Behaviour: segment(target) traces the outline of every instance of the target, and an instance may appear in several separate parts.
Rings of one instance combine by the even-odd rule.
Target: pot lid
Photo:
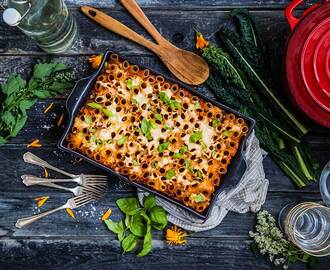
[[[289,40],[286,58],[286,70],[288,86],[292,95],[296,102],[303,111],[313,119],[320,124],[330,128],[330,14],[330,2],[327,2],[313,9],[308,15],[303,15],[301,20],[297,24]]]

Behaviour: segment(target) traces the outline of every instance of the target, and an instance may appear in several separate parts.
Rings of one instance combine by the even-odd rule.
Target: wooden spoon
[[[160,58],[172,73],[174,75],[179,79],[187,84],[198,85],[204,82],[209,77],[209,68],[207,63],[199,56],[189,51],[178,48],[165,39],[156,29],[151,23],[134,0],[119,0],[124,6],[139,22],[150,34],[157,42],[159,44],[156,44],[146,39],[110,16],[94,8],[86,6],[81,7],[82,12],[90,18],[105,28],[131,40],[149,49],[160,57]]]

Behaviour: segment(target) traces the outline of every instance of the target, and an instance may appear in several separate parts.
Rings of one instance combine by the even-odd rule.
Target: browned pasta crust
[[[141,70],[138,66],[130,64],[126,61],[122,62],[117,55],[112,54],[105,66],[103,72],[98,78],[85,105],[81,109],[75,118],[71,133],[67,137],[68,147],[81,153],[127,177],[132,180],[146,185],[171,197],[200,212],[204,212],[209,206],[212,196],[226,172],[232,158],[236,153],[242,138],[247,135],[248,127],[244,120],[207,102],[175,84],[166,81],[163,77],[154,75],[148,70]]]

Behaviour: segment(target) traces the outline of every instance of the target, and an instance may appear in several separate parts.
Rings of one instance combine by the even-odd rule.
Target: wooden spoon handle
[[[150,21],[140,7],[135,0],[119,0],[120,2],[129,12],[148,32],[157,42],[160,46],[161,45],[168,42],[158,31],[155,27]]]
[[[123,24],[116,20],[110,16],[94,8],[87,6],[83,6],[82,5],[81,10],[85,15],[99,24],[105,28],[113,32],[139,44],[149,49],[155,53],[159,55],[160,54],[158,45],[146,39],[142,36],[138,34]]]

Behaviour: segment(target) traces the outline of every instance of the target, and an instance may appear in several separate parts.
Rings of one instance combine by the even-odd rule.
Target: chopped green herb
[[[183,154],[187,152],[188,151],[188,147],[186,146],[182,146],[179,151],[182,155]]]
[[[140,164],[138,161],[134,160],[132,162],[133,167],[134,166],[139,166]]]
[[[196,169],[193,169],[193,172],[196,177],[200,179],[204,178],[203,177],[203,174],[200,170]]]
[[[197,203],[204,202],[205,200],[205,198],[203,194],[201,192],[200,194],[196,194],[192,195],[192,199]]]
[[[89,116],[85,115],[84,114],[84,119],[87,124],[90,125],[93,123],[91,118]]]
[[[144,118],[141,123],[141,130],[145,136],[148,140],[152,140],[151,129],[152,127],[153,129],[155,125],[156,124],[152,123]]]
[[[190,167],[190,161],[189,160],[185,160],[185,168],[189,169]]]
[[[178,101],[174,100],[171,99],[169,95],[165,92],[160,92],[159,95],[160,98],[162,102],[163,102],[167,105],[173,110],[179,109],[181,106],[181,105]]]
[[[180,108],[181,106],[181,105],[178,101],[172,100],[170,101],[170,105],[169,105],[172,110],[176,110]]]
[[[153,168],[157,168],[158,166],[158,162],[154,162],[152,165]]]
[[[171,170],[167,171],[165,175],[166,179],[170,179],[174,177],[176,174],[174,170]]]
[[[163,127],[167,130],[173,130],[174,128],[170,126],[166,125]]]
[[[220,120],[216,118],[217,119],[213,119],[212,122],[212,127],[217,128],[220,124]]]
[[[163,143],[158,146],[158,149],[159,153],[162,153],[167,149],[170,144],[170,142],[165,142]]]
[[[102,110],[105,115],[109,117],[113,117],[114,115],[114,113],[113,112],[109,110],[104,108],[103,110]]]
[[[195,110],[196,109],[200,108],[200,103],[199,102],[195,102],[194,105]]]
[[[133,80],[132,79],[128,79],[126,82],[128,89],[132,90],[134,87]]]
[[[178,152],[179,153],[175,153],[173,156],[173,158],[181,158],[182,157],[182,153]]]
[[[126,136],[122,136],[121,138],[117,140],[117,144],[120,145],[122,145],[126,142],[127,138]]]
[[[230,136],[231,135],[231,131],[229,130],[227,130],[223,132],[223,136]]]
[[[155,113],[155,119],[160,121],[164,120],[163,119],[162,115],[157,113],[156,115]]]
[[[202,141],[201,142],[202,150],[206,150],[208,148],[206,144]]]
[[[191,143],[195,143],[202,139],[202,132],[200,131],[196,131],[198,132],[194,132],[190,137],[189,140]]]
[[[89,102],[91,103],[87,103],[87,106],[92,107],[90,108],[102,110],[103,109],[102,105],[99,104],[94,102]]]
[[[132,99],[132,103],[134,104],[138,104],[138,102],[135,97],[135,95]]]
[[[157,127],[156,123],[152,120],[149,121],[150,125],[151,128],[156,129]]]

